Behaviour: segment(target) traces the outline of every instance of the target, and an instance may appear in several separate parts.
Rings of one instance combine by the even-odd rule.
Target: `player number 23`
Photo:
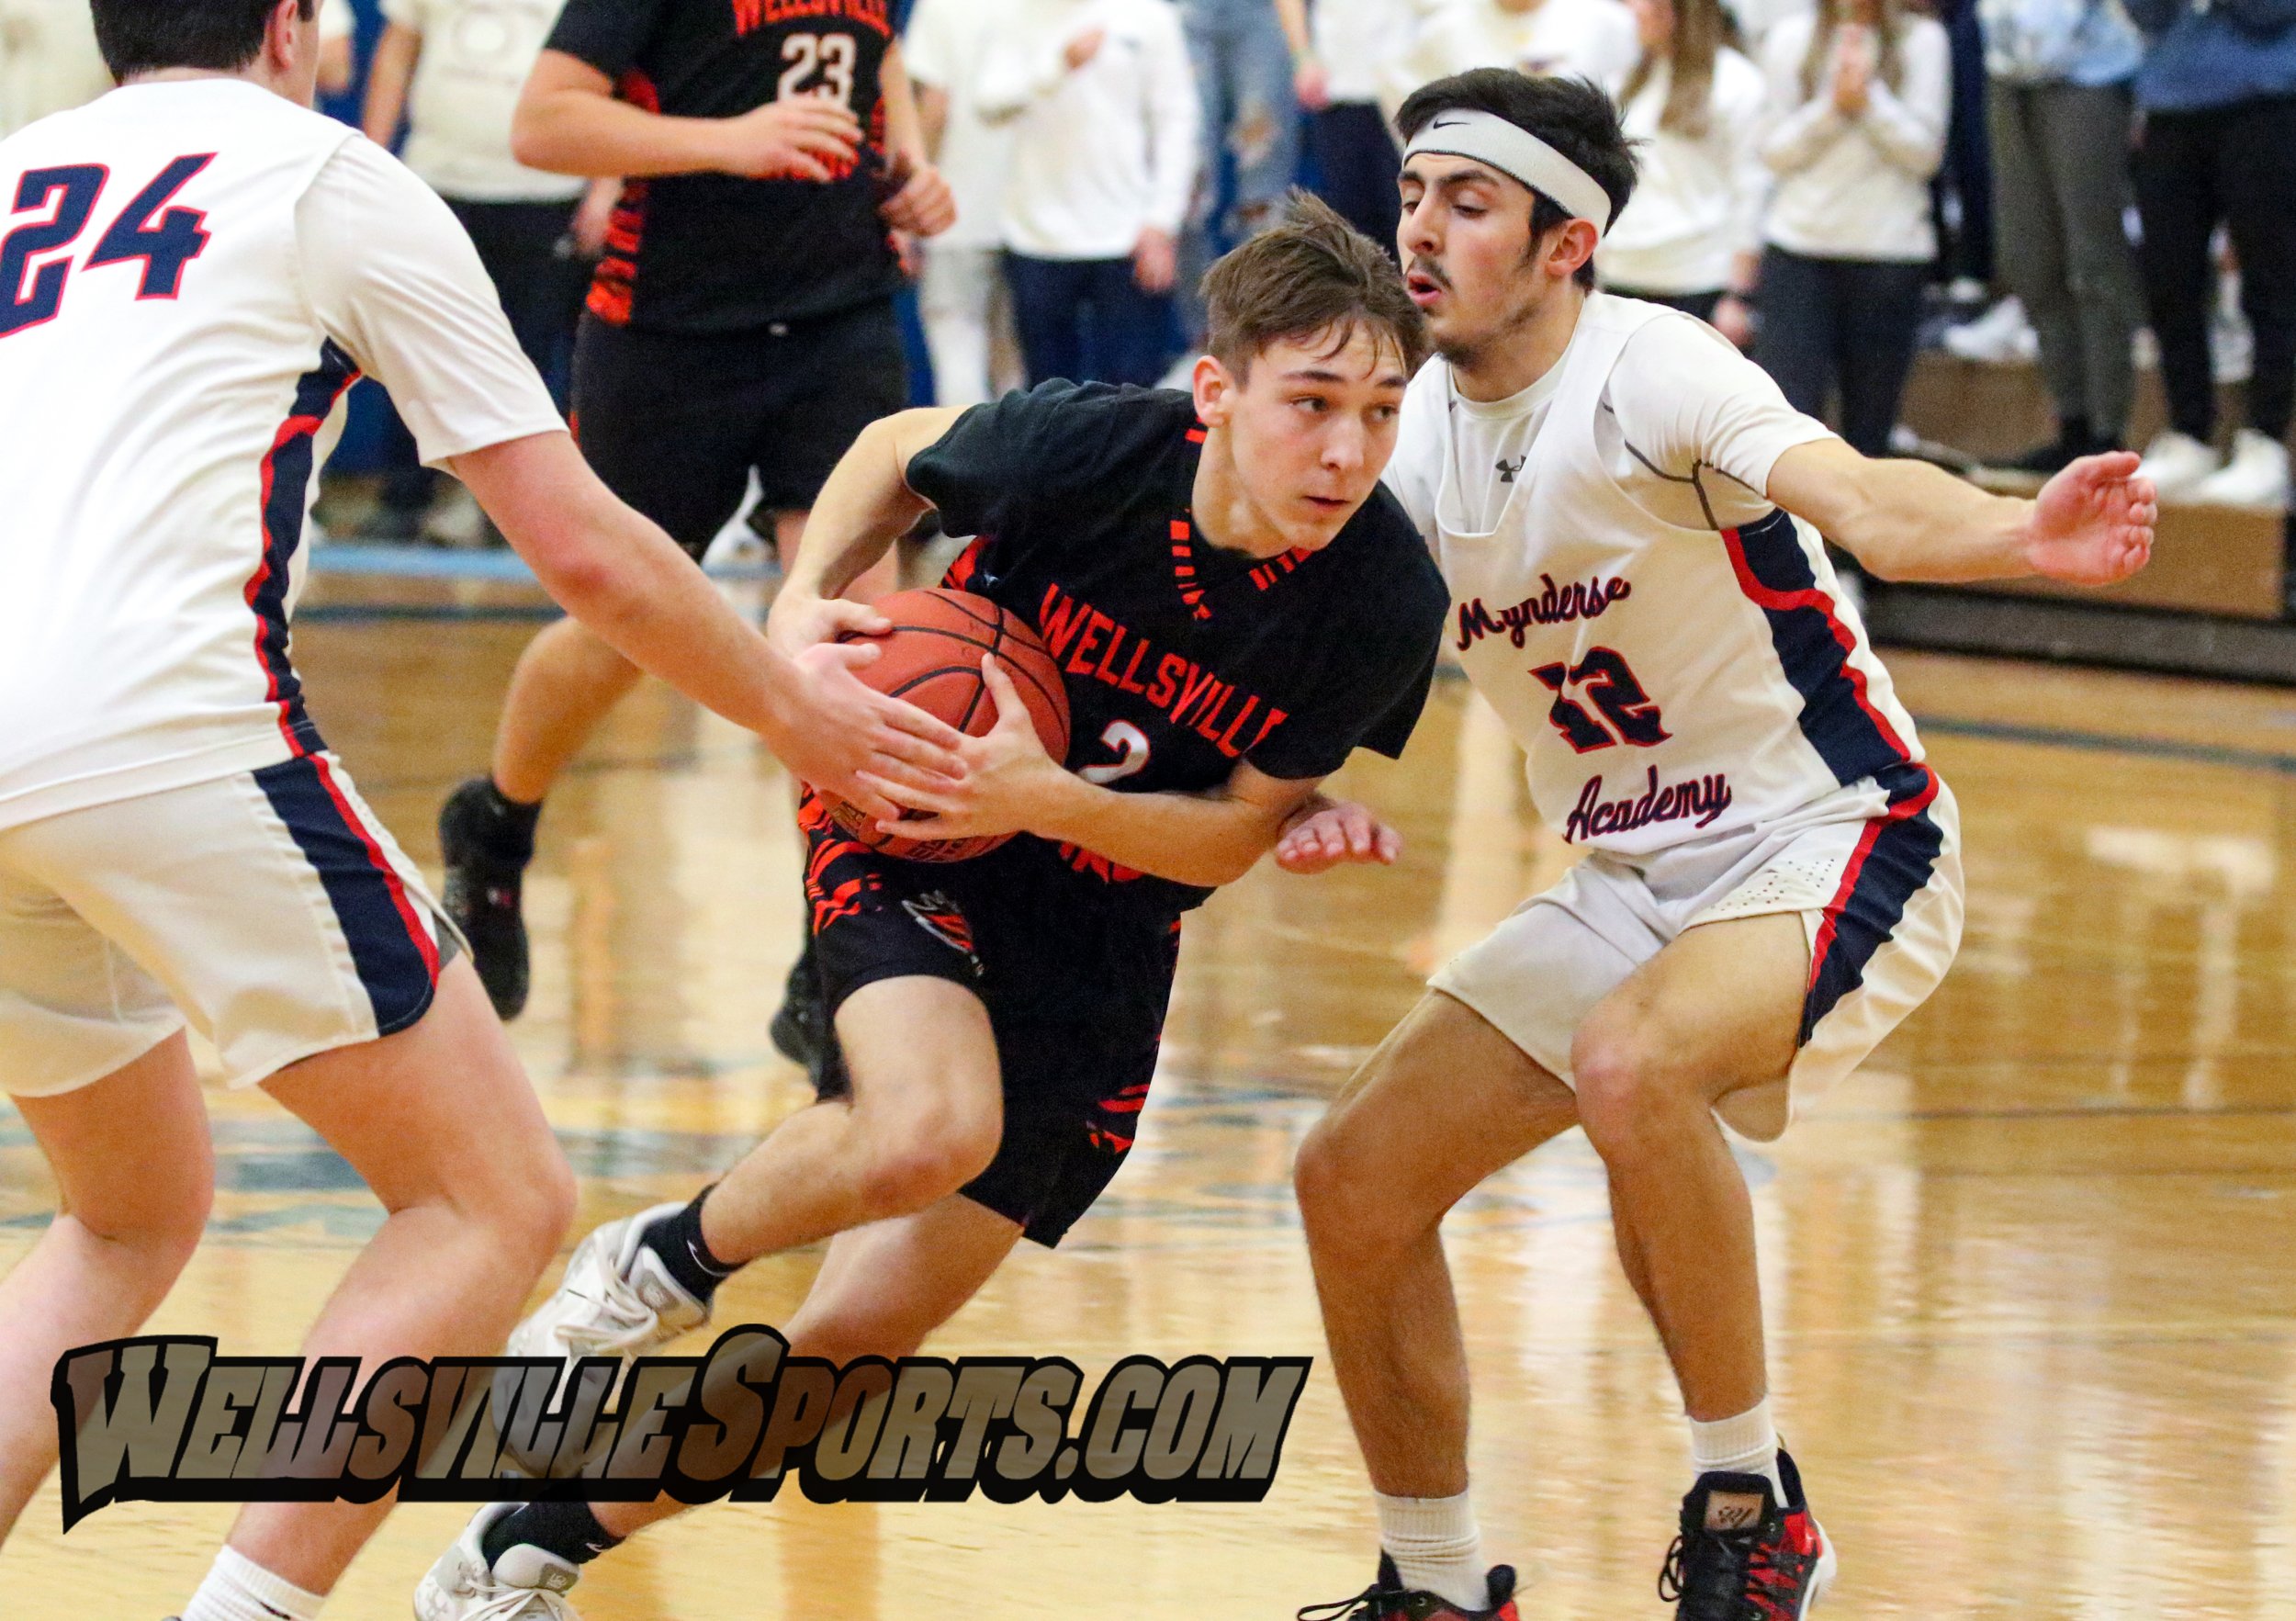
[[[834,100],[850,111],[852,100],[858,49],[853,36],[843,32],[821,33],[802,33],[790,36],[782,42],[782,60],[788,64],[778,82],[778,98],[784,99],[810,94]]]
[[[1575,667],[1559,662],[1536,668],[1531,674],[1557,695],[1548,717],[1575,750],[1583,754],[1621,743],[1651,748],[1671,737],[1661,723],[1660,713],[1620,654],[1607,647],[1592,647]],[[1601,718],[1569,693],[1573,689],[1600,713]]]
[[[110,176],[107,167],[83,164],[32,170],[23,173],[11,202],[15,215],[45,209],[47,218],[17,226],[0,240],[0,339],[55,319],[61,309],[72,270],[69,253],[31,268],[34,256],[71,247],[84,233]],[[201,210],[166,206],[178,191],[213,161],[213,153],[175,159],[129,201],[91,251],[82,269],[141,261],[138,299],[177,298],[186,266],[202,253],[209,242]]]

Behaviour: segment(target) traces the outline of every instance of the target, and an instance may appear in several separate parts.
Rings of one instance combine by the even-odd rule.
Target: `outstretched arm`
[[[2041,575],[2090,587],[2114,583],[2137,572],[2149,558],[2157,508],[2154,486],[2133,476],[2140,458],[2126,451],[2078,459],[2053,478],[2032,501],[1993,495],[1924,462],[1868,459],[1837,439],[1798,445],[1777,458],[1767,483],[1768,499],[1806,521],[1883,580],[1950,583]]]
[[[792,659],[769,647],[658,527],[613,496],[588,466],[568,433],[557,432],[521,438],[453,456],[448,468],[462,479],[553,598],[623,656],[710,708],[759,734],[790,770],[805,780],[889,810],[868,784],[875,781],[934,782],[938,770],[953,769],[954,731],[920,709],[869,690],[852,672],[879,655],[867,645],[820,647]]]

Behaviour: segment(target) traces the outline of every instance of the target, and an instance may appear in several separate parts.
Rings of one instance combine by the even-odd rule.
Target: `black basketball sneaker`
[[[522,912],[523,872],[532,853],[505,852],[492,804],[492,784],[482,777],[464,782],[450,794],[439,814],[438,833],[445,874],[441,904],[470,945],[473,962],[498,1015],[507,1022],[517,1018],[527,1002],[529,988],[529,946]]]
[[[1382,1552],[1376,1582],[1361,1593],[1334,1603],[1307,1606],[1296,1612],[1297,1621],[1520,1621],[1514,1599],[1516,1574],[1512,1566],[1496,1566],[1487,1575],[1489,1607],[1467,1612],[1435,1593],[1404,1588],[1391,1559]]]
[[[1795,1465],[1783,1451],[1777,1459],[1789,1501],[1780,1505],[1767,1477],[1720,1472],[1703,1475],[1683,1501],[1680,1530],[1659,1580],[1659,1596],[1677,1604],[1681,1621],[1799,1621],[1809,1615],[1838,1572],[1836,1551],[1807,1507]]]
[[[806,942],[786,978],[783,1001],[770,1023],[769,1033],[772,1045],[783,1057],[811,1072],[820,1064],[825,1049],[832,1044],[831,1025],[809,934]]]

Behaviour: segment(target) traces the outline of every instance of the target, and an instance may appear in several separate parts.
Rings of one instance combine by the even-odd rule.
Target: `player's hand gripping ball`
[[[1067,700],[1057,660],[1026,623],[984,597],[938,587],[903,592],[882,599],[873,607],[895,625],[890,634],[872,639],[883,649],[877,659],[855,671],[860,680],[881,692],[914,703],[972,737],[986,735],[998,715],[981,669],[983,655],[993,655],[1019,689],[1041,742],[1054,762],[1065,761],[1071,728]],[[973,859],[1005,843],[1011,835],[919,841],[884,834],[868,814],[824,792],[820,799],[843,834],[885,854],[919,861],[948,862]],[[904,819],[919,819],[925,813],[911,811]],[[848,632],[839,640],[863,639]]]

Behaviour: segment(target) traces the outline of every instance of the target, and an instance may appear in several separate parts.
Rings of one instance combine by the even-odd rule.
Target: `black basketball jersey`
[[[589,309],[602,320],[642,329],[692,332],[739,331],[839,312],[894,294],[903,279],[879,207],[884,194],[885,116],[881,73],[895,35],[887,0],[568,0],[548,47],[575,56],[614,79],[619,98],[669,116],[722,119],[797,96],[827,96],[852,110],[866,136],[860,161],[832,183],[747,179],[722,174],[671,175],[627,181],[590,296]]]
[[[1326,548],[1264,559],[1215,547],[1197,533],[1189,508],[1204,431],[1184,392],[1052,382],[971,411],[937,444],[910,460],[907,480],[953,534],[977,535],[945,583],[988,597],[1031,625],[1060,663],[1072,715],[1068,768],[1117,792],[1204,791],[1226,782],[1241,761],[1280,780],[1323,778],[1359,747],[1399,756],[1413,729],[1429,689],[1449,596],[1424,543],[1398,502],[1381,487]],[[1200,903],[1210,892],[1126,871],[1095,853],[1021,838],[1000,867],[1057,866],[1109,900],[1167,917]]]

